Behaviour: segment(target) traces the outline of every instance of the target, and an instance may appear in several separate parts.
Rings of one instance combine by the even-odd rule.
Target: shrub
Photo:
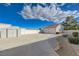
[[[56,32],[56,34],[61,34],[58,32]]]
[[[73,44],[79,44],[79,37],[72,37],[74,38],[71,37],[67,39],[69,40],[69,42]]]
[[[78,32],[74,32],[71,34],[75,37],[78,37],[79,33]]]

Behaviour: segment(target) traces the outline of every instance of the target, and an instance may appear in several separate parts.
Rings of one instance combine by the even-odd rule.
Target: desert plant
[[[69,42],[73,44],[79,44],[79,37],[72,37],[68,38]]]
[[[74,32],[72,33],[73,37],[78,37],[79,33],[78,32]]]
[[[63,22],[62,25],[64,26],[64,30],[78,30],[79,28],[78,28],[79,26],[79,22],[76,21],[73,16],[69,16],[65,19],[67,20]]]
[[[61,34],[58,32],[56,32],[56,34]]]

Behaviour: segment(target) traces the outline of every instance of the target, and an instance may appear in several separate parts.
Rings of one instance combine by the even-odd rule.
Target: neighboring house
[[[54,34],[58,32],[58,33],[62,33],[63,31],[63,26],[61,24],[57,24],[55,25],[51,25],[42,29],[41,30],[42,33],[45,33]]]
[[[9,25],[11,24],[6,24],[0,23],[0,38],[7,38],[18,37],[22,35],[29,34],[34,34],[39,33],[39,30],[34,30],[30,29],[22,28],[15,26]]]

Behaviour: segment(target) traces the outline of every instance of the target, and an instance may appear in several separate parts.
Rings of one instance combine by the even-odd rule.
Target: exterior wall
[[[62,32],[63,31],[63,27],[60,23],[56,28],[49,28],[41,29],[42,34],[43,33],[47,33],[54,34],[57,32]]]
[[[63,26],[61,24],[56,27],[56,32],[62,32],[63,30]]]
[[[7,30],[4,29],[0,30],[0,38],[6,38],[6,31]]]
[[[16,29],[8,29],[8,33],[7,34],[8,38],[13,37],[17,37],[17,33]]]
[[[22,35],[29,34],[36,34],[40,32],[40,30],[36,30],[24,29],[13,27],[8,28],[0,29],[0,38],[7,38],[18,37]]]
[[[17,37],[21,36],[21,29],[19,29],[21,28],[17,29]]]
[[[55,34],[56,33],[56,29],[54,28],[50,29],[43,29],[44,34],[45,33],[49,33],[47,34],[51,33],[49,34]]]
[[[25,29],[21,29],[21,35],[30,34],[36,34],[40,32],[40,30],[35,30]]]
[[[17,37],[21,35],[21,32],[19,27],[13,26],[9,24],[6,24],[0,23],[0,38],[6,38],[13,37]]]
[[[8,38],[15,37],[19,37],[21,34],[21,30],[19,29],[14,28],[16,29],[10,29],[6,28],[8,29],[0,29],[0,38]]]

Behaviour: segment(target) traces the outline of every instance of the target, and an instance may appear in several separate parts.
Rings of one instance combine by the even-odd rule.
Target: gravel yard
[[[58,41],[63,47],[56,52],[61,56],[77,56],[78,55],[75,51],[74,47],[72,47],[70,43],[69,43],[67,38],[61,37],[56,38],[58,39]]]

